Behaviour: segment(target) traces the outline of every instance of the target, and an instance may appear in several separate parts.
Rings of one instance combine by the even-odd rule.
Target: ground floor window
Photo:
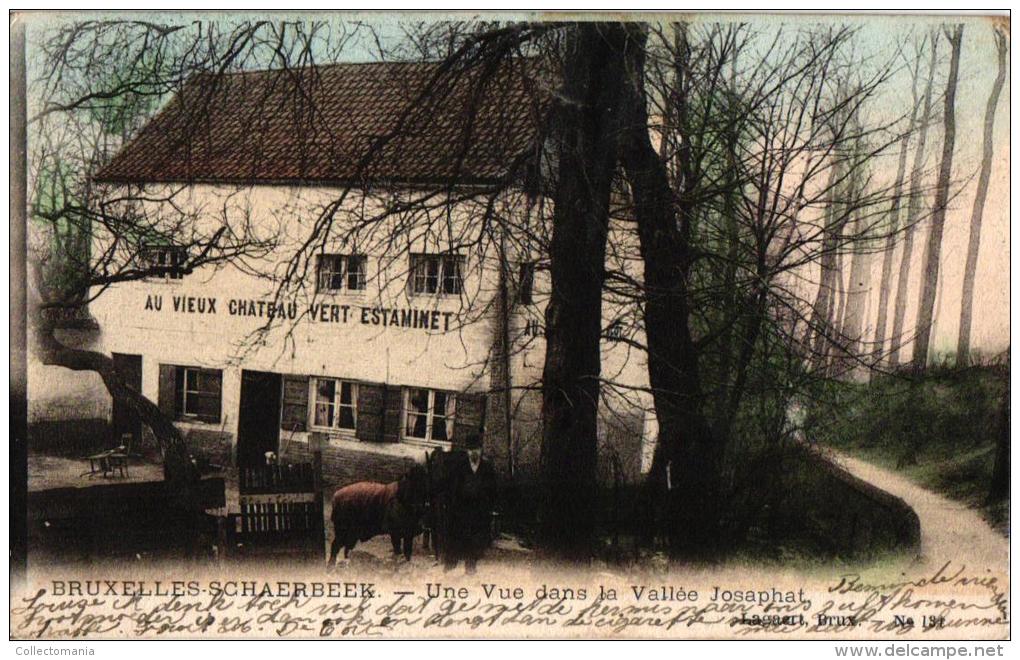
[[[317,428],[352,431],[356,431],[357,415],[357,384],[352,382],[329,378],[315,378],[312,382],[313,390],[315,394],[312,425]]]
[[[193,419],[204,422],[215,423],[220,422],[222,399],[222,371],[192,367],[178,366],[175,369],[175,410],[177,419]]]
[[[456,396],[450,392],[420,388],[405,388],[404,393],[404,435],[406,439],[430,442],[449,442],[453,439]]]

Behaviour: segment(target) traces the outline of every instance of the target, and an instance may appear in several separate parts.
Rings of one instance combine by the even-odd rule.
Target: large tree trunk
[[[933,323],[940,262],[941,245],[947,207],[955,142],[955,101],[963,28],[960,24],[948,38],[952,49],[944,105],[944,138],[930,232],[924,255],[923,267],[924,281],[917,319],[913,357],[913,369],[920,371],[926,366]]]
[[[690,325],[691,222],[693,210],[681,191],[679,204],[675,202],[665,165],[656,153],[649,136],[644,83],[644,48],[646,35],[639,26],[629,26],[631,41],[628,51],[628,80],[620,156],[633,196],[644,275],[644,319],[649,359],[649,375],[659,427],[659,444],[650,480],[662,480],[667,472],[672,489],[666,493],[667,531],[672,553],[694,558],[714,556],[720,540],[719,478],[724,446],[713,435],[702,409],[703,399],[696,348]],[[676,107],[678,128],[683,132],[687,123],[683,92],[688,53],[681,26]],[[688,141],[682,141],[678,160],[682,182],[693,181]],[[661,484],[651,490],[662,492]]]
[[[996,30],[995,35],[998,54],[998,66],[997,75],[988,99],[984,121],[983,150],[981,168],[973,207],[963,285],[961,314],[957,350],[957,365],[966,366],[970,358],[970,343],[976,270],[980,243],[983,212],[988,190],[993,156],[993,134],[995,114],[1000,94],[1004,83],[1007,48],[1006,39],[1000,31]]]
[[[927,135],[931,114],[932,96],[938,40],[933,34],[928,71],[928,80],[925,87],[924,100],[920,123],[921,128],[912,167],[906,224],[900,267],[898,275],[892,329],[890,337],[890,363],[894,368],[899,362],[899,354],[904,342],[903,331],[907,307],[914,238],[921,210],[923,175]]]
[[[551,294],[546,311],[546,353],[543,377],[543,422],[542,465],[545,490],[540,525],[543,546],[569,558],[584,559],[590,556],[596,519],[596,465],[602,296],[611,184],[615,168],[619,102],[623,78],[622,59],[625,32],[619,24],[582,23],[570,29],[563,74],[565,98],[558,109],[554,129],[557,142],[558,167],[550,258]]]

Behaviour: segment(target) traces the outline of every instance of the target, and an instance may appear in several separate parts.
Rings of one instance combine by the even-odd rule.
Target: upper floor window
[[[624,326],[621,320],[617,319],[610,323],[606,330],[605,336],[611,341],[618,341],[624,337]]]
[[[175,366],[175,390],[174,409],[176,419],[193,419],[204,422],[219,423],[221,415],[222,374],[220,370],[191,367]]]
[[[406,439],[430,442],[450,442],[453,437],[455,413],[456,395],[450,392],[420,388],[405,388],[404,393],[404,435]]]
[[[173,280],[183,279],[185,273],[183,267],[188,258],[187,248],[172,246],[143,246],[139,253],[139,266],[147,271],[149,276]]]
[[[535,262],[521,262],[520,267],[519,274],[517,299],[519,303],[527,305],[532,304],[533,300],[533,293],[535,270]]]
[[[366,284],[367,258],[363,255],[324,254],[319,256],[317,272],[317,291],[339,291],[343,290],[356,291],[365,290]]]
[[[460,294],[462,290],[462,268],[463,256],[454,254],[412,254],[410,262],[411,284],[411,290],[413,294]]]
[[[329,378],[314,378],[313,385],[315,394],[314,401],[313,427],[352,431],[356,431],[357,417],[357,384],[352,382]]]

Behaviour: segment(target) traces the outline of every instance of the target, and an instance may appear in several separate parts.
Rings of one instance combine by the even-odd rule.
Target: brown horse
[[[344,547],[344,559],[348,557],[358,541],[366,541],[380,534],[389,534],[395,555],[403,554],[406,560],[411,558],[413,537],[419,533],[419,524],[425,509],[428,491],[428,481],[425,469],[419,465],[415,465],[398,481],[387,484],[375,482],[358,482],[341,488],[333,494],[331,519],[334,527],[334,534],[328,566],[333,565],[341,547]]]

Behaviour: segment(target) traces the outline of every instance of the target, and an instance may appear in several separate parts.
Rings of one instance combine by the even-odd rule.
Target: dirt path
[[[940,565],[948,560],[980,569],[989,568],[1001,569],[1009,564],[1009,540],[998,533],[975,511],[960,503],[936,494],[912,482],[904,476],[842,453],[828,450],[834,461],[856,476],[902,499],[915,510],[920,520],[922,541],[920,562],[930,565]]]

